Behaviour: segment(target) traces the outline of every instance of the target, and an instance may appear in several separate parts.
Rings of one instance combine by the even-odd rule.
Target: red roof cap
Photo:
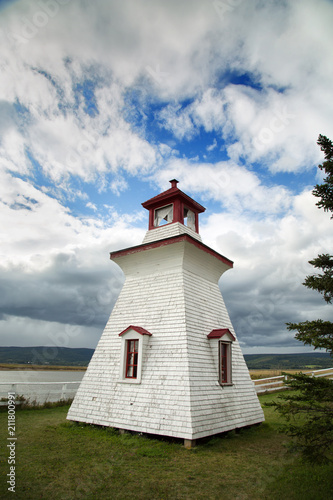
[[[145,329],[141,327],[137,326],[130,325],[118,335],[121,336],[131,329],[135,330],[138,333],[142,335],[147,335],[151,336],[152,334]]]
[[[231,333],[229,329],[225,328],[226,329],[215,329],[210,332],[207,336],[207,338],[211,339],[215,339],[223,337],[226,334],[228,334],[234,342],[236,340],[233,334]]]
[[[142,203],[143,207],[149,210],[151,207],[163,204],[162,202],[166,202],[171,201],[175,198],[181,199],[190,207],[188,208],[194,209],[197,213],[201,213],[205,211],[205,208],[178,188],[177,185],[179,181],[175,179],[170,181],[171,185],[171,188]]]

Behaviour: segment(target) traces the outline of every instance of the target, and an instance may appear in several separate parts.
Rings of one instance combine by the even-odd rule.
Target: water
[[[14,392],[18,395],[22,395],[32,401],[36,400],[39,404],[48,401],[53,402],[62,399],[73,398],[77,390],[85,372],[83,371],[63,371],[59,370],[55,371],[37,370],[0,370],[0,398],[6,398],[9,391]],[[70,382],[77,382],[73,383],[67,384]]]

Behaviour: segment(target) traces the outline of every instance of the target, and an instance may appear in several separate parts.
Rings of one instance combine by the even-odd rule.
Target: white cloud
[[[329,315],[321,300],[299,284],[308,270],[306,260],[332,247],[329,217],[317,209],[308,191],[297,195],[274,179],[274,173],[310,171],[323,158],[315,143],[319,133],[333,137],[331,92],[333,71],[331,60],[333,5],[329,0],[288,0],[284,2],[235,2],[221,17],[214,7],[214,2],[149,0],[60,2],[55,0],[53,13],[39,2],[16,1],[0,11],[0,190],[2,221],[1,272],[9,288],[25,291],[2,306],[10,333],[21,331],[24,316],[28,332],[39,331],[35,338],[39,344],[43,330],[59,331],[61,325],[80,324],[94,340],[116,295],[108,288],[107,275],[112,283],[115,271],[107,260],[108,251],[141,243],[144,232],[140,207],[127,215],[120,206],[125,196],[150,196],[150,190],[132,186],[139,180],[166,190],[170,178],[180,178],[180,188],[209,205],[202,224],[203,240],[236,261],[235,269],[223,278],[228,303],[246,346],[292,344],[291,335],[285,333],[284,321],[309,314]],[[197,149],[184,154],[184,144],[192,145],[206,133],[209,138],[202,149],[218,159],[213,163],[199,162]],[[94,211],[94,217],[77,216],[66,207],[70,200]],[[87,325],[80,316],[81,309],[95,303],[95,319]],[[155,119],[175,137],[166,144],[161,143],[161,129],[157,129]],[[112,197],[109,202],[90,198],[90,187]],[[111,300],[104,305],[95,298],[102,289]],[[108,213],[103,221],[97,209],[102,204]],[[219,161],[218,153],[230,155],[226,161]],[[69,308],[63,311],[63,297],[67,297]],[[85,277],[92,285],[82,289]],[[38,310],[37,304],[43,299],[45,308]],[[130,104],[127,96],[136,94]],[[120,281],[113,284],[118,291]]]
[[[196,124],[203,127],[208,132],[221,130],[225,123],[226,118],[224,106],[226,102],[224,98],[223,93],[211,88],[204,92],[200,99],[198,99],[193,103],[192,108],[193,118]]]
[[[160,112],[158,117],[161,124],[166,130],[172,131],[172,132],[176,138],[181,140],[185,138],[190,140],[196,132],[194,132],[194,125],[192,120],[190,116],[190,109],[181,110],[181,105],[175,105],[171,104],[167,106]]]
[[[11,128],[6,132],[4,133],[2,139],[0,143],[0,169],[7,169],[13,172],[16,172],[20,174],[26,174],[30,171],[30,166],[29,162],[26,157],[25,150],[26,146],[26,142],[23,136],[16,130]]]
[[[71,254],[77,249],[109,243],[110,247],[124,242],[124,236],[129,245],[143,238],[143,230],[133,228],[126,234],[126,229],[130,226],[130,221],[124,223],[121,217],[114,215],[112,228],[105,224],[100,219],[74,217],[66,207],[62,206],[60,202],[37,189],[29,183],[18,178],[14,178],[7,174],[2,173],[0,185],[1,211],[3,215],[1,229],[2,240],[1,249],[2,256],[1,263],[2,267],[13,262],[24,264],[29,269],[33,270],[45,268],[59,252]]]
[[[91,208],[92,210],[96,212],[97,210],[97,208],[95,204],[90,202],[89,201],[86,205],[86,207]]]
[[[210,152],[214,150],[217,146],[217,142],[215,138],[214,139],[214,140],[212,144],[206,147],[206,150]]]
[[[225,89],[228,103],[228,116],[230,125],[228,132],[232,134],[234,141],[232,145],[228,147],[228,154],[236,161],[242,157],[252,163],[260,161],[267,165],[268,169],[273,173],[281,171],[295,172],[301,169],[312,167],[319,161],[320,154],[315,142],[321,128],[325,125],[322,121],[322,115],[318,114],[317,102],[307,95],[297,95],[287,92],[281,93],[271,89],[266,92],[248,89],[243,86],[230,86]]]
[[[293,340],[294,334],[286,330],[285,322],[294,322],[320,318],[332,320],[332,309],[325,304],[319,294],[302,286],[305,276],[313,273],[314,269],[308,262],[319,253],[330,253],[333,242],[331,231],[332,222],[328,215],[318,210],[311,192],[307,191],[294,197],[289,211],[281,218],[271,215],[262,218],[240,215],[232,209],[225,213],[211,215],[201,230],[204,241],[224,255],[234,261],[234,269],[229,271],[222,277],[220,285],[237,333],[246,347],[258,345],[265,346],[272,351],[285,345],[301,348],[301,344]]]
[[[169,161],[165,169],[158,172],[154,177],[161,188],[167,184],[167,179],[176,178],[181,182],[182,190],[188,191],[194,194],[199,192],[204,200],[213,200],[219,202],[221,206],[238,211],[240,213],[247,210],[266,214],[283,212],[290,207],[291,199],[291,195],[289,191],[282,186],[275,186],[269,187],[262,184],[259,178],[255,173],[248,170],[243,166],[238,165],[232,161],[220,162],[215,164],[203,163],[191,163],[186,160],[173,159]]]
[[[305,2],[288,2],[282,5],[243,2],[226,12],[223,21],[216,16],[213,3],[204,6],[199,2],[193,2],[190,9],[180,2],[130,2],[123,4],[100,2],[98,10],[94,5],[69,3],[60,7],[28,42],[17,46],[10,44],[5,34],[11,31],[19,34],[42,8],[33,3],[17,2],[15,8],[5,10],[3,29],[2,89],[4,98],[10,102],[17,100],[27,108],[36,121],[26,146],[33,149],[39,136],[40,145],[36,153],[47,172],[59,177],[69,171],[91,182],[96,172],[105,171],[108,162],[112,169],[122,167],[135,174],[143,168],[150,169],[157,160],[155,149],[130,129],[121,116],[122,93],[125,87],[136,84],[139,78],[145,78],[155,96],[164,99],[171,93],[176,102],[168,104],[160,113],[160,118],[168,130],[172,130],[178,139],[195,137],[200,127],[207,131],[223,131],[223,139],[229,142],[229,153],[235,161],[244,156],[249,162],[263,161],[271,171],[294,171],[317,162],[318,156],[314,143],[319,132],[327,134],[333,133],[330,116],[331,70],[322,62],[329,45],[331,34],[329,19],[333,16],[331,4],[323,0],[316,4],[309,0]],[[112,72],[114,81],[107,96],[106,85],[95,92],[98,107],[103,116],[91,120],[82,113],[83,101],[74,113],[75,98],[73,89],[75,85],[103,68],[103,77],[109,80]],[[241,74],[251,72],[263,91],[250,90],[240,86],[229,85],[222,91],[206,85],[216,81],[216,72],[228,68]],[[82,135],[83,128],[90,137],[96,130],[100,137],[99,144],[91,143]],[[147,71],[147,66],[166,74],[156,82]],[[185,97],[194,101],[183,110],[177,102]],[[59,98],[64,106],[68,106],[65,117],[59,116]],[[282,93],[273,89],[278,87],[287,89]],[[130,145],[124,151],[122,144]]]

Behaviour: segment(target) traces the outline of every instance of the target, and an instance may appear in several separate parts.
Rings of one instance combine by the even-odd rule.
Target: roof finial
[[[173,179],[169,181],[171,183],[171,187],[174,188],[176,188],[178,183],[179,183],[179,181],[175,179]]]

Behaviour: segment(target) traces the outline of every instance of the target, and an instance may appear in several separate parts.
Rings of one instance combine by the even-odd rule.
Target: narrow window
[[[154,217],[154,226],[157,227],[166,224],[171,223],[173,220],[173,205],[171,204],[169,205],[155,210]]]
[[[184,208],[184,225],[195,231],[195,216],[194,212],[186,208]]]
[[[223,384],[230,384],[231,382],[231,344],[229,343],[224,342],[220,342],[219,356],[220,374],[220,383]]]
[[[139,340],[127,340],[126,343],[126,348],[127,346],[126,353],[126,378],[132,378],[136,379],[137,377],[138,359],[138,348]]]

